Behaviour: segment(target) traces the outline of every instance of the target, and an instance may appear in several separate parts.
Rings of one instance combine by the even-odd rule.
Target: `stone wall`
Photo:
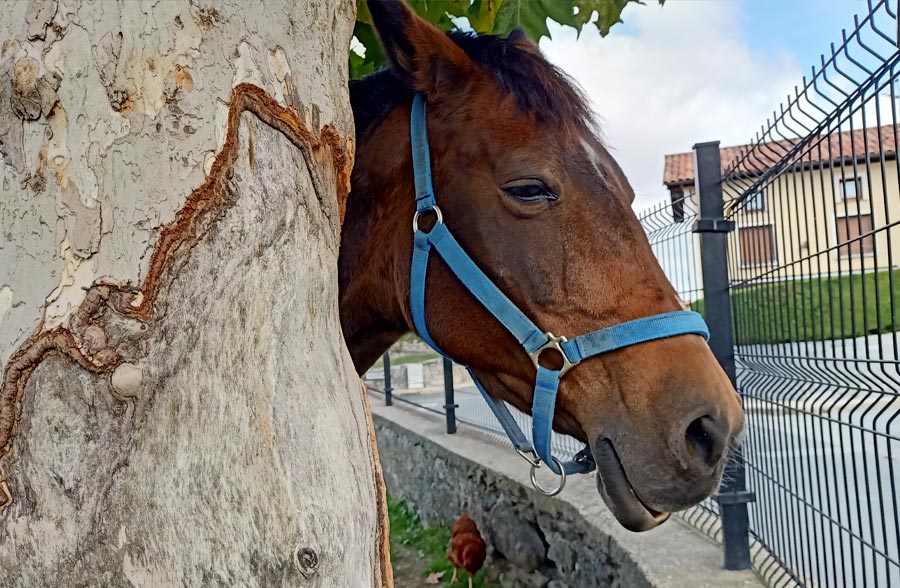
[[[463,457],[383,417],[375,416],[376,432],[385,479],[389,492],[409,503],[425,523],[437,523],[449,526],[464,511],[476,521],[489,546],[488,567],[492,576],[499,579],[501,586],[533,588],[596,588],[617,587],[640,588],[652,586],[636,561],[610,537],[589,522],[573,507],[566,502],[540,496],[519,482]]]
[[[600,499],[593,476],[571,476],[562,494],[551,498],[536,493],[530,485],[527,464],[510,449],[489,441],[482,433],[463,424],[456,435],[445,434],[445,418],[398,403],[386,408],[382,396],[372,395],[372,408],[376,425],[380,457],[388,490],[408,503],[426,523],[449,525],[464,511],[475,519],[489,545],[488,573],[504,587],[538,588],[762,588],[762,584],[752,571],[727,571],[722,568],[722,547],[676,517],[648,533],[631,533],[620,526]]]

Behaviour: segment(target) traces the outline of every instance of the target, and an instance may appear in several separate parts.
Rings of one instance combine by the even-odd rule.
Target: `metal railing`
[[[695,146],[695,192],[643,214],[641,220],[665,270],[686,300],[703,313],[721,305],[722,292],[708,280],[728,278],[723,290],[732,315],[734,376],[747,413],[747,434],[739,461],[757,501],[749,506],[749,547],[752,564],[771,586],[900,586],[900,516],[897,497],[900,474],[900,360],[898,332],[900,238],[900,169],[897,164],[899,59],[897,0],[869,1],[867,14],[853,18],[853,25],[778,109],[749,146],[721,150],[725,165],[703,163],[704,151],[721,156],[717,143]],[[728,521],[720,518],[716,505],[707,503],[685,515],[687,519],[728,543]],[[689,231],[727,230],[727,257],[716,274],[707,274],[709,258],[722,252]],[[711,225],[697,211],[719,191],[724,195],[724,214]],[[721,180],[704,184],[703,173]]]
[[[511,444],[498,421],[471,380],[467,376],[460,382],[454,382],[454,362],[444,357],[442,361],[443,383],[440,389],[404,390],[404,394],[398,394],[392,385],[393,381],[391,373],[391,355],[389,351],[383,355],[383,389],[366,382],[370,391],[384,395],[386,405],[391,406],[395,401],[443,416],[446,422],[446,430],[449,435],[455,433],[459,424],[465,425],[480,433],[483,437],[491,442],[512,448]],[[563,461],[571,459],[585,446],[572,437],[555,433],[551,443],[554,454]],[[531,430],[531,417],[509,405],[510,412],[522,430],[529,434]]]

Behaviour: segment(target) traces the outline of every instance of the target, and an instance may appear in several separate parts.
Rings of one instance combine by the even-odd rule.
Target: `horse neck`
[[[352,190],[343,227],[339,262],[340,310],[343,333],[356,369],[360,374],[367,369],[401,336],[410,330],[408,297],[411,244],[410,224],[414,208],[412,197],[404,198],[410,192],[413,181],[409,159],[408,128],[384,120],[377,131],[361,138],[358,144],[356,161],[351,179]],[[405,170],[409,177],[398,177],[398,170]]]

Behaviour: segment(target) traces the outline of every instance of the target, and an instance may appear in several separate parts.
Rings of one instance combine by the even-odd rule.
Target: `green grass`
[[[392,560],[396,573],[405,558],[416,557],[421,558],[426,565],[421,579],[433,572],[445,572],[441,580],[440,586],[459,588],[467,586],[467,574],[461,569],[456,583],[449,583],[454,569],[446,558],[446,552],[450,544],[450,528],[434,525],[425,526],[405,503],[389,494],[387,498],[390,523],[390,536]],[[474,588],[491,588],[492,584],[485,578],[486,569],[482,568],[474,578]],[[402,577],[397,584],[398,588],[403,588]]]
[[[422,342],[422,339],[415,333],[410,332],[401,336],[399,340],[401,342],[407,343],[418,342]]]
[[[391,366],[413,363],[418,363],[435,359],[439,359],[440,355],[430,349],[420,353],[405,355],[401,353],[392,351],[391,354]],[[397,343],[401,345],[411,343],[417,343],[424,344],[423,340],[416,334],[410,332],[401,336]],[[382,359],[380,359],[373,365],[372,369],[382,369],[383,365]]]
[[[892,318],[892,303],[895,310],[900,313],[900,270],[836,277],[799,279],[734,289],[731,292],[736,337],[738,344],[762,343],[767,344],[848,338],[897,330],[899,325]],[[691,304],[692,309],[703,312],[705,302],[701,299]]]
[[[410,363],[417,363],[440,358],[438,354],[434,352],[425,352],[423,353],[402,356],[392,357],[391,362],[392,365],[398,365]]]
[[[404,356],[399,356],[392,353],[391,356],[391,366],[413,363],[417,363],[440,358],[440,355],[434,352],[427,352],[425,353],[415,354]],[[374,364],[372,369],[383,367],[383,360],[380,360]]]

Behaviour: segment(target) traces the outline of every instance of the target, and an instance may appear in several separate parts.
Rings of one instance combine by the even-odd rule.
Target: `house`
[[[830,275],[852,271],[884,269],[900,264],[900,239],[891,239],[892,228],[900,219],[900,178],[896,159],[899,125],[888,125],[819,136],[785,162],[781,159],[793,148],[789,141],[762,143],[752,153],[748,145],[721,148],[721,156],[727,216],[736,223],[736,230],[729,241],[731,274],[748,280],[764,276],[774,280],[813,275]],[[674,222],[692,222],[690,211],[697,210],[693,152],[666,155],[663,181],[670,193],[672,215]],[[757,187],[758,180],[774,165],[781,165],[784,169]]]

